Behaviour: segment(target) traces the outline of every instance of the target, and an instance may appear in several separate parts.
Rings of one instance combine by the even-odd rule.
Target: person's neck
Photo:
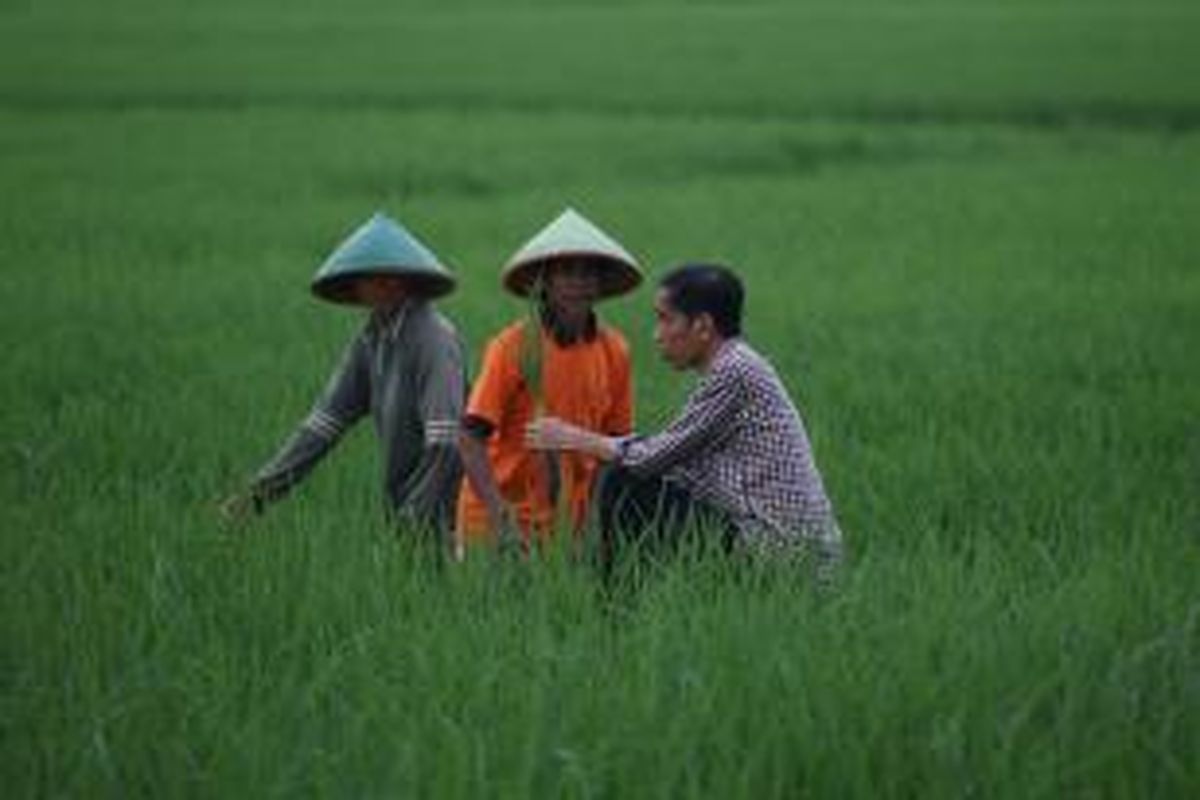
[[[697,365],[697,370],[702,373],[709,372],[716,358],[729,339],[724,337],[717,336],[709,346],[702,354]]]
[[[382,330],[394,324],[396,320],[400,318],[405,309],[409,307],[409,299],[406,298],[392,304],[376,306],[371,309],[369,316],[372,326]]]
[[[595,338],[598,328],[598,322],[594,311],[589,312],[586,319],[573,325],[569,324],[558,316],[550,306],[544,304],[540,310],[541,323],[544,329],[560,347],[567,347],[581,341],[590,341]]]
[[[410,299],[406,297],[397,300],[376,306],[375,311],[380,317],[390,317],[409,304]]]

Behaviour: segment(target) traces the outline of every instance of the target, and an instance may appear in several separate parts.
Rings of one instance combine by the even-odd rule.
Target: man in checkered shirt
[[[655,341],[664,359],[677,368],[698,370],[701,378],[676,418],[661,432],[644,436],[606,437],[549,417],[530,425],[528,441],[535,448],[585,451],[611,463],[595,487],[599,527],[606,543],[618,534],[639,536],[649,530],[674,539],[692,519],[725,531],[732,549],[781,554],[811,552],[815,557],[818,579],[827,583],[842,557],[841,536],[800,416],[773,367],[740,336],[744,290],[736,274],[722,266],[699,264],[680,267],[662,279],[655,301]]]

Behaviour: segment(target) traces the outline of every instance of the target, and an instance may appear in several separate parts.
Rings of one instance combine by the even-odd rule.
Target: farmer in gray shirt
[[[349,345],[313,409],[273,458],[259,470],[246,488],[221,503],[225,517],[237,520],[283,496],[315,467],[354,423],[370,413],[383,450],[383,487],[389,511],[399,520],[410,521],[445,535],[452,521],[453,504],[462,472],[455,444],[466,391],[465,362],[462,343],[452,324],[434,308],[431,299],[452,292],[456,280],[431,252],[398,223],[378,213],[343,242],[320,268],[311,285],[315,295],[334,302],[365,305],[371,311],[363,328]]]

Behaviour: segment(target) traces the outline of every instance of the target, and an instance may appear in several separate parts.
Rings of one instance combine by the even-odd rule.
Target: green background
[[[1200,787],[1200,324],[1200,10],[1188,2],[513,3],[17,2],[0,2],[0,571],[0,760],[7,796],[207,796],[1188,797]],[[683,259],[723,259],[746,276],[749,338],[774,361],[801,407],[848,542],[850,560],[839,594],[820,603],[792,573],[749,573],[705,557],[666,565],[610,596],[570,560],[440,566],[381,520],[374,436],[362,425],[295,495],[238,533],[220,528],[214,501],[238,486],[302,418],[361,317],[311,298],[306,283],[331,247],[378,208],[398,217],[458,272],[461,290],[445,303],[477,360],[486,337],[525,309],[497,289],[504,257],[569,204],[615,235],[656,275]],[[650,339],[649,290],[603,307],[633,345],[640,428],[666,421],[692,380],[658,363]]]

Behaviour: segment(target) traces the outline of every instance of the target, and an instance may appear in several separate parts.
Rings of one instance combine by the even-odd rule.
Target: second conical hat
[[[569,208],[533,237],[512,256],[503,269],[502,276],[503,286],[519,296],[527,296],[541,270],[547,263],[564,258],[580,258],[589,260],[597,266],[600,276],[600,297],[611,297],[631,291],[642,281],[642,275],[636,260],[614,239],[573,209]]]
[[[343,303],[358,303],[355,285],[356,280],[369,276],[397,276],[405,279],[414,294],[431,298],[449,293],[455,286],[455,277],[425,245],[399,223],[382,213],[377,213],[348,236],[328,257],[318,270],[311,283],[312,292],[325,299]]]

